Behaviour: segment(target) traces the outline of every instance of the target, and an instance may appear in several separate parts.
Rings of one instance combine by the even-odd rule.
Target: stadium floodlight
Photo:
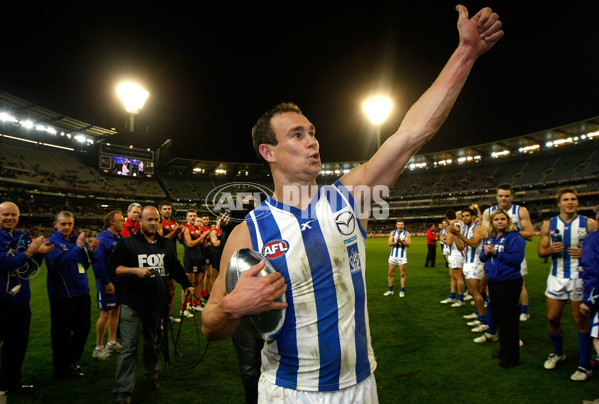
[[[149,96],[149,92],[143,89],[138,85],[130,82],[126,82],[120,84],[117,88],[117,92],[124,104],[126,110],[130,115],[130,125],[129,130],[134,133],[134,115],[138,113],[142,109],[145,102]]]
[[[381,141],[380,130],[381,126],[387,118],[392,107],[392,101],[387,97],[377,96],[367,99],[363,104],[363,109],[372,124],[376,126],[377,144],[377,150],[381,145]]]

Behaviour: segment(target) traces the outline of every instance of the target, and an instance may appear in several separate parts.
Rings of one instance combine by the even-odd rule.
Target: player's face
[[[125,220],[122,214],[115,214],[114,218],[110,221],[111,225],[114,229],[115,230],[120,233],[123,229]]]
[[[563,193],[558,203],[558,207],[560,208],[561,213],[570,214],[576,213],[579,205],[578,199],[575,193]]]
[[[196,221],[197,215],[195,212],[188,212],[186,218],[186,219],[189,225],[194,225]]]
[[[493,221],[493,226],[496,230],[497,232],[502,233],[505,231],[508,225],[508,221],[507,216],[503,213],[497,213],[493,218],[492,223]]]
[[[209,216],[203,216],[201,219],[202,223],[204,227],[208,227],[210,223],[210,221]]]
[[[151,236],[156,234],[160,225],[160,217],[157,209],[153,208],[149,208],[144,210],[141,219],[141,228],[142,232],[146,235]]]
[[[168,205],[163,205],[161,208],[161,215],[163,218],[168,219],[171,217],[172,213],[172,206]]]
[[[443,221],[442,224],[442,228],[445,229],[448,227],[448,223],[447,221]]]
[[[15,229],[18,223],[19,219],[19,209],[15,204],[11,203],[2,203],[0,206],[0,229],[10,232]]]
[[[321,163],[319,151],[319,144],[315,137],[315,128],[303,114],[291,113],[276,114],[271,120],[271,125],[276,135],[278,143],[276,146],[270,146],[271,152],[271,162],[275,163],[276,168],[290,179],[298,179],[301,181],[312,182],[320,172],[321,168]]]
[[[404,223],[405,222],[397,222],[396,225],[397,230],[399,231],[403,231],[405,226]]]
[[[508,190],[506,190],[498,189],[496,197],[499,208],[505,209],[509,208],[512,204],[513,198],[513,193]]]
[[[74,228],[74,220],[72,217],[68,217],[60,216],[54,224],[54,228],[60,233],[64,236],[68,238],[72,233]]]
[[[464,224],[468,225],[471,224],[472,220],[472,214],[471,216],[470,212],[462,212],[462,219],[464,223]]]
[[[139,221],[140,214],[141,212],[141,208],[139,207],[133,207],[128,213],[127,211],[127,216],[132,222],[136,222]]]

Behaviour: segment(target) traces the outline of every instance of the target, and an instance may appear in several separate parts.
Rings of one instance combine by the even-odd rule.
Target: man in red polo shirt
[[[427,240],[427,246],[428,250],[426,259],[425,263],[425,267],[430,267],[434,268],[436,260],[436,250],[437,236],[435,230],[435,225],[430,222],[429,228],[426,234]]]
[[[141,204],[133,202],[129,205],[127,209],[127,218],[126,218],[123,230],[121,232],[121,237],[125,238],[137,233],[139,231],[141,223],[140,220]]]

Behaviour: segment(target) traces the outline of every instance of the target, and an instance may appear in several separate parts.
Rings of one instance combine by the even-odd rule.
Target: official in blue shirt
[[[20,214],[18,206],[11,202],[2,202],[0,206],[0,342],[2,346],[0,354],[0,391],[17,391],[26,387],[21,385],[21,368],[27,348],[31,316],[30,303],[31,291],[30,293],[29,279],[36,271],[42,263],[41,255],[51,251],[53,247],[41,236],[31,240],[27,234],[16,230]]]
[[[48,271],[47,284],[51,313],[51,335],[53,354],[54,378],[68,378],[72,376],[84,376],[78,364],[83,352],[84,348],[91,326],[91,305],[87,273],[92,254],[99,242],[96,240],[89,249],[84,241],[85,231],[77,235],[73,234],[74,220],[73,214],[67,211],[63,211],[57,214],[54,224],[55,230],[53,235],[49,239],[55,247],[45,258]]]

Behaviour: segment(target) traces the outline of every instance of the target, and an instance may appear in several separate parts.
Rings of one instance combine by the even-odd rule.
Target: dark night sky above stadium
[[[61,114],[104,127],[120,126],[129,119],[115,95],[115,85],[121,78],[135,78],[149,89],[150,97],[136,120],[136,129],[148,128],[153,137],[173,138],[176,156],[212,160],[257,162],[251,148],[250,129],[260,114],[278,102],[291,101],[297,103],[316,126],[324,162],[368,159],[376,147],[373,131],[360,107],[364,98],[378,89],[386,90],[395,102],[395,110],[382,128],[383,139],[393,133],[410,105],[428,88],[458,43],[456,3],[442,0],[398,1],[358,2],[295,2],[291,5],[259,2],[227,3],[220,5],[168,3],[116,5],[86,1],[69,8],[55,4],[5,13],[2,26],[3,41],[2,90]],[[514,137],[594,117],[599,115],[599,49],[598,8],[595,1],[490,1],[463,1],[472,14],[487,4],[500,14],[506,37],[478,61],[452,113],[439,133],[420,152],[430,152]],[[143,147],[143,133],[130,143]]]

